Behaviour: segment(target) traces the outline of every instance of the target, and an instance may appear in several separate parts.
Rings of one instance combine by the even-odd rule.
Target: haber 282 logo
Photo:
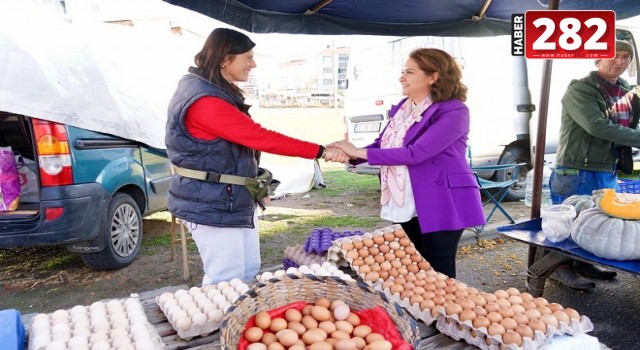
[[[524,14],[512,14],[512,55],[530,58],[552,59],[567,58],[607,59],[615,57],[615,12],[611,11],[528,11]]]

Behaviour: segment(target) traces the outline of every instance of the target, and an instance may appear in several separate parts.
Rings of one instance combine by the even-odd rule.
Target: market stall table
[[[499,227],[498,232],[502,235],[527,244],[536,249],[535,253],[530,257],[528,266],[526,286],[529,292],[536,297],[543,294],[545,282],[547,278],[555,269],[559,265],[564,262],[574,259],[596,264],[612,269],[630,273],[640,275],[640,260],[620,261],[601,258],[594,255],[579,247],[570,237],[564,241],[557,243],[553,243],[546,239],[541,229],[541,219],[534,219],[529,221],[507,226]],[[556,252],[560,254],[547,254],[550,252]]]

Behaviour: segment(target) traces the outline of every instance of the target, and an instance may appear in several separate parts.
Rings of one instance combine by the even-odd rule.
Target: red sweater
[[[239,144],[260,151],[287,156],[294,156],[311,159],[315,158],[319,151],[319,145],[293,138],[265,128],[224,100],[216,97],[201,97],[188,108],[185,118],[185,125],[188,132],[195,138],[206,140],[214,140],[219,137],[231,142]]]

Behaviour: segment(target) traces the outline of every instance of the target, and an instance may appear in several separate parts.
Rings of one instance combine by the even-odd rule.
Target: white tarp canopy
[[[168,103],[179,79],[186,71],[203,39],[195,40],[172,34],[166,27],[166,35],[138,30],[132,27],[114,24],[94,23],[71,24],[53,13],[33,7],[25,8],[7,7],[0,3],[0,110],[44,119],[135,140],[156,148],[165,149],[164,137]]]

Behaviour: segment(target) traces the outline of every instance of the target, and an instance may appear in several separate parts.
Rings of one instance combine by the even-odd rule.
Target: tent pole
[[[553,61],[549,59],[544,61],[543,69],[543,73],[541,85],[541,92],[539,114],[536,141],[536,145],[534,157],[534,167],[533,190],[531,213],[531,219],[540,218],[541,195],[544,160],[546,141],[546,135],[548,111],[552,66]],[[535,261],[537,248],[530,244],[528,256],[528,266],[530,267]],[[558,10],[560,0],[550,0],[548,10]]]

